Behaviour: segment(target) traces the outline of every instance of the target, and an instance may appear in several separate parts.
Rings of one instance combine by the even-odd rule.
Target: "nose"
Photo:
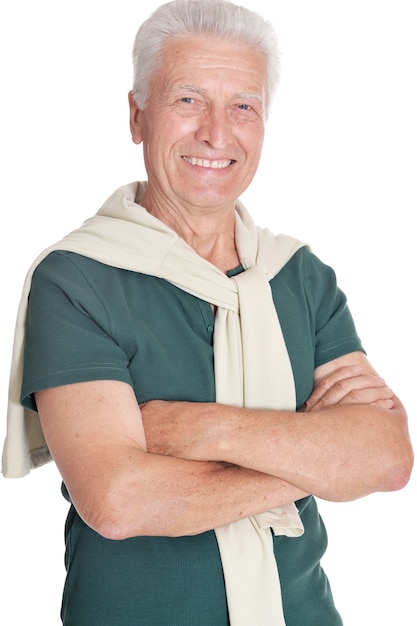
[[[197,140],[207,144],[214,148],[223,148],[230,144],[232,135],[232,121],[230,118],[226,109],[222,107],[212,106],[205,111],[203,116],[200,119],[200,123],[195,135]]]

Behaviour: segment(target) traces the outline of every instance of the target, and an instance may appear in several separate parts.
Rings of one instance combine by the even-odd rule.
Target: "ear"
[[[128,95],[129,102],[130,116],[130,128],[132,140],[135,144],[140,144],[142,141],[142,125],[141,121],[142,116],[142,112],[139,108],[132,91],[130,91]]]

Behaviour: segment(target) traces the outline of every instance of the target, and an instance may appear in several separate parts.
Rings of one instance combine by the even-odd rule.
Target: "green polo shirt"
[[[22,400],[25,405],[34,408],[33,393],[43,388],[84,381],[113,379],[131,383],[139,403],[153,399],[213,402],[215,398],[212,343],[215,319],[209,304],[181,290],[162,279],[112,267],[70,252],[52,252],[34,272],[30,296]],[[225,626],[229,623],[221,562],[214,531],[179,538],[139,537],[118,541],[106,540],[85,525],[71,505],[65,529],[67,577],[63,597],[62,616],[65,626]],[[303,247],[271,281],[272,291],[293,369],[297,395],[297,406],[301,407],[312,391],[314,368],[351,351],[362,350],[344,295],[337,287],[334,271]],[[319,564],[328,539],[313,496],[297,503],[306,530],[301,538],[274,537],[274,547],[279,567],[284,609],[287,626],[340,626],[341,620],[335,608],[327,579]]]

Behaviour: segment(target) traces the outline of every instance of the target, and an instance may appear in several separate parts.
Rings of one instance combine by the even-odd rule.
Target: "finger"
[[[329,404],[339,402],[342,398],[355,389],[360,389],[368,387],[381,387],[385,386],[385,382],[381,377],[371,374],[353,376],[346,372],[339,371],[339,376],[332,375],[321,380],[313,391],[306,404],[310,407],[314,406],[322,400],[326,400]]]
[[[361,403],[368,404],[380,400],[385,400],[391,398],[393,394],[392,390],[386,386],[385,382],[381,377],[372,375],[362,375],[341,380],[337,380],[333,385],[324,392],[320,389],[320,394],[312,394],[306,404],[306,410],[320,409],[329,406],[341,403]]]
[[[330,388],[331,388],[338,382],[343,380],[357,377],[361,375],[361,368],[356,365],[351,366],[345,366],[334,371],[317,381],[308,402],[313,405],[320,400],[322,396],[326,394]]]
[[[369,387],[358,389],[354,389],[340,400],[339,404],[374,404],[379,401],[383,403],[387,401],[392,402],[393,392],[388,386],[384,386],[382,387]]]
[[[388,410],[393,408],[395,403],[393,399],[389,399],[385,400],[378,400],[374,402],[370,403],[374,406],[376,406]]]

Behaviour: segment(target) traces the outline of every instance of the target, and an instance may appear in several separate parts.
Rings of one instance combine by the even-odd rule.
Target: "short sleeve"
[[[314,322],[315,360],[316,367],[351,352],[364,350],[356,329],[347,301],[346,295],[338,286],[335,271],[312,253],[306,253],[303,265],[304,283],[308,302],[310,303],[310,314]]]
[[[113,379],[131,383],[128,368],[128,358],[115,340],[111,323],[102,301],[94,286],[94,273],[88,276],[83,273],[78,265],[72,262],[71,255],[54,251],[36,269],[33,276],[29,300],[24,360],[24,368],[21,398],[22,404],[30,408],[35,408],[33,393],[40,389],[78,382]]]

